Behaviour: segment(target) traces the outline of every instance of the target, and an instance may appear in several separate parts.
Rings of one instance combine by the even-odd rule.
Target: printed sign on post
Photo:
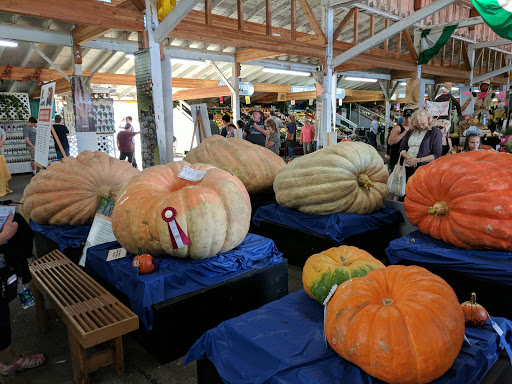
[[[54,102],[55,82],[46,84],[41,87],[41,91],[37,129],[35,148],[35,157],[34,159],[36,163],[43,167],[47,167],[48,165],[49,144],[51,136],[51,118]]]
[[[206,173],[206,171],[202,171],[198,170],[185,166],[184,166],[182,170],[179,172],[178,177],[179,177],[186,180],[193,181],[199,181],[203,178]]]

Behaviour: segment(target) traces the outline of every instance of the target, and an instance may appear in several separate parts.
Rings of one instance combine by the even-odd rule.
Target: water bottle
[[[23,309],[26,309],[31,307],[34,306],[35,302],[31,289],[29,284],[23,284],[21,278],[19,278],[18,281],[18,287],[17,292],[20,299],[20,302]]]
[[[483,113],[482,120],[482,125],[487,125],[487,114],[485,113]]]

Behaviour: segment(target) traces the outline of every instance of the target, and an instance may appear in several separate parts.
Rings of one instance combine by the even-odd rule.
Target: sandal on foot
[[[18,371],[37,367],[41,365],[45,362],[45,356],[42,354],[35,355],[27,356],[21,355],[19,358],[14,364],[10,365],[0,365],[0,374],[4,376],[8,376]]]

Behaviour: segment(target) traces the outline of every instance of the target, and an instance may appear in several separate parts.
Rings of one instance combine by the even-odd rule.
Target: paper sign
[[[309,106],[312,106],[313,104],[313,99],[309,99]]]
[[[291,100],[291,105],[295,105],[295,100]]]
[[[435,118],[439,117],[441,115],[448,115],[449,113],[449,107],[450,101],[444,102],[435,102],[427,101],[426,104],[426,108],[429,113]]]
[[[114,200],[102,196],[98,205],[97,212],[94,219],[83,250],[79,265],[85,268],[86,257],[87,251],[89,247],[110,242],[117,241],[113,233],[111,218],[110,218],[115,204]]]
[[[41,87],[41,92],[37,127],[37,131],[35,147],[35,162],[44,167],[48,166],[49,145],[51,136],[51,116],[54,102],[55,82],[46,84]]]
[[[342,99],[338,99],[339,106],[343,106],[342,105],[343,100]]]
[[[245,96],[245,100],[246,104],[250,104],[251,103],[250,96]]]
[[[109,251],[108,254],[106,261],[111,261],[120,259],[126,257],[127,253],[126,249],[122,248],[117,248],[119,249],[114,249]]]
[[[203,178],[206,173],[206,171],[201,171],[185,166],[184,166],[182,170],[179,172],[178,177],[179,177],[186,180],[193,181],[199,181]]]
[[[220,103],[223,103],[223,96],[220,96],[219,99],[220,99]]]
[[[278,93],[277,101],[286,101],[286,93]]]

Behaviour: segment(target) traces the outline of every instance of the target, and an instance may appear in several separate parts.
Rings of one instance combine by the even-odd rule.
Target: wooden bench
[[[88,374],[104,366],[111,365],[114,371],[120,376],[124,374],[124,362],[122,342],[122,336],[139,328],[139,321],[136,315],[58,250],[54,250],[31,264],[30,269],[33,278],[32,282],[33,292],[36,302],[36,312],[39,328],[46,334],[48,323],[48,312],[45,305],[45,299],[54,304],[56,313],[67,325],[74,380],[79,384],[84,384],[88,382]],[[108,347],[87,357],[86,349],[108,341]]]

